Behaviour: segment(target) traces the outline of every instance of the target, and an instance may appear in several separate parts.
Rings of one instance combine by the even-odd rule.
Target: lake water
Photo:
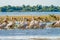
[[[37,16],[44,15],[53,14],[60,15],[60,12],[0,12],[0,16],[6,16],[4,15],[13,16],[13,15],[18,16],[18,15],[21,16],[30,16],[28,15]]]
[[[24,29],[19,29],[7,30],[0,30],[0,36],[60,36],[60,28],[47,28],[43,29],[26,29],[22,30]],[[4,15],[13,16],[13,15],[17,16],[20,15],[18,16],[28,15],[37,16],[44,15],[53,14],[60,15],[60,12],[0,12],[0,16],[6,16]]]
[[[39,39],[40,38],[45,39],[43,38],[47,39],[46,38],[50,40],[51,39],[52,40],[59,39],[60,37],[60,28],[47,28],[43,29],[26,29],[22,30],[24,29],[19,29],[7,30],[0,30],[0,39],[5,40],[28,40],[32,38],[38,38]]]
[[[22,30],[24,29],[20,29],[8,30],[0,30],[0,36],[60,36],[60,28],[47,28],[43,29],[26,29]]]

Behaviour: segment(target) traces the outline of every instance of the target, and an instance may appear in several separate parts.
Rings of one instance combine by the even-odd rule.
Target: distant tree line
[[[32,6],[29,5],[25,6],[26,5],[18,6],[13,6],[10,5],[6,6],[0,7],[0,12],[60,12],[60,6],[53,6],[55,5],[48,6],[44,6],[40,5]]]

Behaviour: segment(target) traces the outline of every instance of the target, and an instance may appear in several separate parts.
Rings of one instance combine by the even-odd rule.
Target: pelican
[[[26,18],[25,20],[24,16],[22,21],[20,21],[20,25],[19,28],[24,28],[24,29],[28,26],[28,22]]]
[[[55,22],[51,25],[54,27],[60,27],[60,20]]]
[[[8,23],[6,27],[4,28],[8,29],[12,28],[13,29],[14,28],[15,20],[13,17],[12,21],[8,21]]]
[[[28,27],[29,28],[37,28],[38,26],[38,21],[35,19],[33,17]]]
[[[5,28],[8,23],[6,18],[2,21],[4,22],[0,24],[0,28],[3,29]]]
[[[46,23],[40,20],[39,25],[39,27],[43,29],[44,28],[46,27]]]

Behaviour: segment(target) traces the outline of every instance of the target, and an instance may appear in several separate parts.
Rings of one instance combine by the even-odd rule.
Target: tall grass
[[[23,18],[23,17],[28,19],[29,20],[33,19],[31,18],[33,17],[38,20],[38,19],[41,20],[45,19],[46,22],[51,21],[55,21],[60,20],[60,15],[45,15],[43,16],[0,16],[0,22],[1,22],[6,18],[9,20],[13,20],[10,18],[16,18],[18,22],[19,21]]]

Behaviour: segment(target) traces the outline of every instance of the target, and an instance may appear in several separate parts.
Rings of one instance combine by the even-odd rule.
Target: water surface
[[[0,16],[6,16],[4,15],[13,16],[15,15],[16,16],[37,16],[44,15],[53,14],[60,15],[60,12],[0,12]]]
[[[47,28],[43,29],[26,29],[22,30],[24,29],[20,29],[8,30],[0,30],[0,36],[60,36],[60,28]]]

